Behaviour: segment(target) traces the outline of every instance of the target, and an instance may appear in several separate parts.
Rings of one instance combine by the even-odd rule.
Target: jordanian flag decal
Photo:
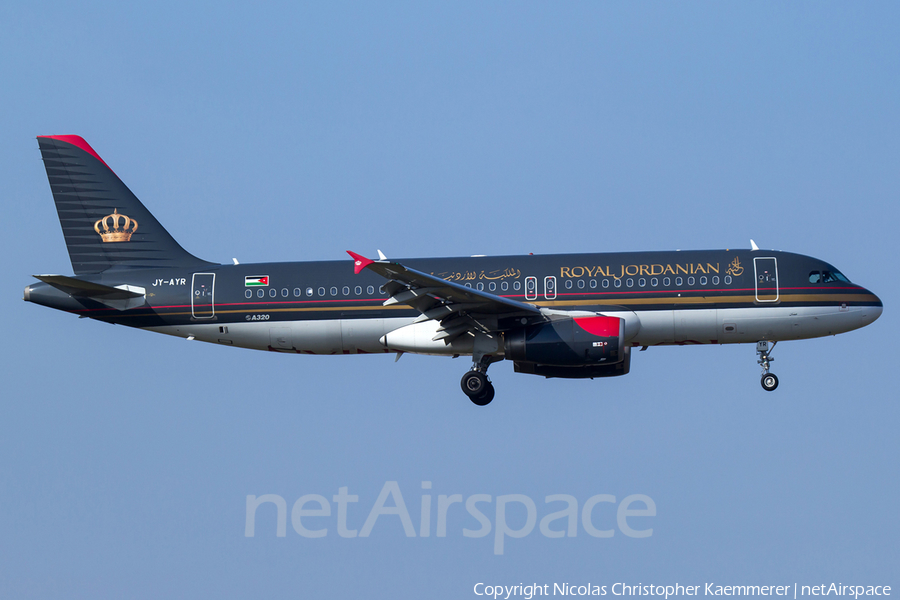
[[[245,287],[264,286],[269,286],[269,276],[245,276]]]

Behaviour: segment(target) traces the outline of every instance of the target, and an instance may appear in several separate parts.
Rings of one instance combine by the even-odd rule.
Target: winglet
[[[351,251],[346,251],[354,260],[354,268],[355,274],[358,274],[369,265],[376,262],[372,260]]]

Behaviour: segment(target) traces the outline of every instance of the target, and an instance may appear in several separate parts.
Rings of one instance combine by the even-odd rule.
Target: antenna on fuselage
[[[759,248],[753,239],[750,240],[751,246],[751,250],[754,251],[758,251],[759,249]]]

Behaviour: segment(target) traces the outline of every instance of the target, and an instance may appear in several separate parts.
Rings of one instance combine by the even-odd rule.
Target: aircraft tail
[[[73,135],[58,136],[38,136],[38,141],[75,275],[100,273],[109,269],[133,269],[171,267],[195,267],[200,268],[214,264],[201,260],[184,250],[162,226],[83,138]]]

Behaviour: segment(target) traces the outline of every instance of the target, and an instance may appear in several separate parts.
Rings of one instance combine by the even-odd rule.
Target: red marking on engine
[[[600,316],[594,317],[582,317],[574,319],[575,323],[584,330],[593,335],[604,337],[618,337],[620,332],[620,319],[616,317]]]

